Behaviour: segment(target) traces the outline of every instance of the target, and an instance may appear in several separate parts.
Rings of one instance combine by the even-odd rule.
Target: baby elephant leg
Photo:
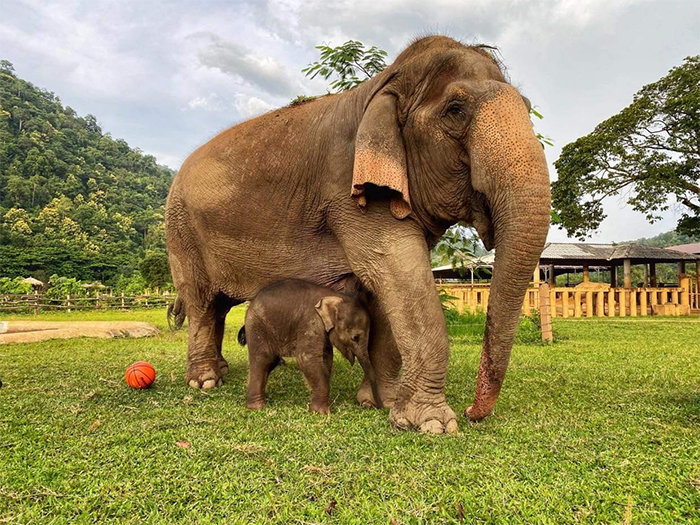
[[[329,403],[330,387],[330,379],[332,370],[333,356],[332,349],[326,349],[322,354],[314,355],[304,354],[297,357],[297,363],[304,375],[312,392],[312,396],[311,403],[309,408],[310,412],[329,415],[330,413]]]
[[[265,391],[267,380],[270,373],[279,363],[280,359],[279,357],[267,352],[255,352],[249,349],[249,373],[247,393],[247,408],[252,409],[260,409],[264,408],[266,400]]]

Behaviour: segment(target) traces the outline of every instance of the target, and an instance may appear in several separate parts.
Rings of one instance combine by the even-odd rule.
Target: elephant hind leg
[[[186,380],[190,387],[209,389],[222,384],[222,377],[228,369],[228,364],[221,355],[221,345],[223,337],[225,317],[230,305],[219,297],[197,302],[191,300],[187,300],[187,316],[189,320],[189,337]]]
[[[219,295],[215,302],[216,313],[215,326],[215,338],[218,360],[220,374],[222,377],[228,373],[229,367],[227,360],[223,357],[222,350],[222,342],[224,337],[226,316],[232,307],[242,303],[240,301],[231,299],[225,296]]]

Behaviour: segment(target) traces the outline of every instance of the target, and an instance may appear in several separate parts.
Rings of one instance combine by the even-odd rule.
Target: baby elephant
[[[375,376],[368,353],[369,319],[368,313],[356,298],[305,281],[289,279],[277,282],[260,290],[250,304],[245,317],[245,324],[238,333],[238,341],[249,346],[249,376],[247,396],[247,408],[260,410],[265,404],[265,389],[268,375],[280,362],[282,357],[295,357],[312,391],[311,412],[329,414],[330,379],[333,360],[333,345],[353,364],[356,356],[372,386],[375,399],[379,400]]]

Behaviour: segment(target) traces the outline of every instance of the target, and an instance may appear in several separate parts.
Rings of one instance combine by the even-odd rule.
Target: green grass
[[[307,414],[308,393],[293,363],[276,370],[270,379],[268,408],[259,413],[245,410],[246,353],[234,340],[244,312],[239,308],[231,312],[224,350],[232,369],[223,388],[204,393],[187,388],[183,382],[187,332],[168,333],[150,339],[70,340],[0,346],[0,376],[5,384],[0,391],[0,523],[358,523],[460,523],[463,514],[465,523],[700,523],[700,325],[697,318],[556,320],[560,341],[551,346],[517,345],[496,413],[479,425],[461,419],[458,436],[430,436],[392,430],[385,411],[361,409],[354,401],[362,370],[337,359],[332,389],[333,415],[329,418]],[[453,342],[447,389],[448,402],[460,413],[472,398],[481,345],[457,334]],[[155,365],[159,378],[149,391],[129,390],[122,377],[127,364],[146,359]],[[41,315],[45,319],[138,319],[166,327],[163,310],[153,311]],[[189,450],[176,445],[178,441],[191,443]]]

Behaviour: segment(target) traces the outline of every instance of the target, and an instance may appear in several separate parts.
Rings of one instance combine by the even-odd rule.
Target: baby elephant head
[[[315,306],[317,313],[321,318],[326,331],[329,335],[330,341],[352,365],[357,358],[364,371],[367,378],[370,382],[374,397],[380,408],[381,404],[376,383],[376,376],[369,357],[368,347],[370,319],[366,309],[356,300],[350,297],[328,296],[320,300]]]

